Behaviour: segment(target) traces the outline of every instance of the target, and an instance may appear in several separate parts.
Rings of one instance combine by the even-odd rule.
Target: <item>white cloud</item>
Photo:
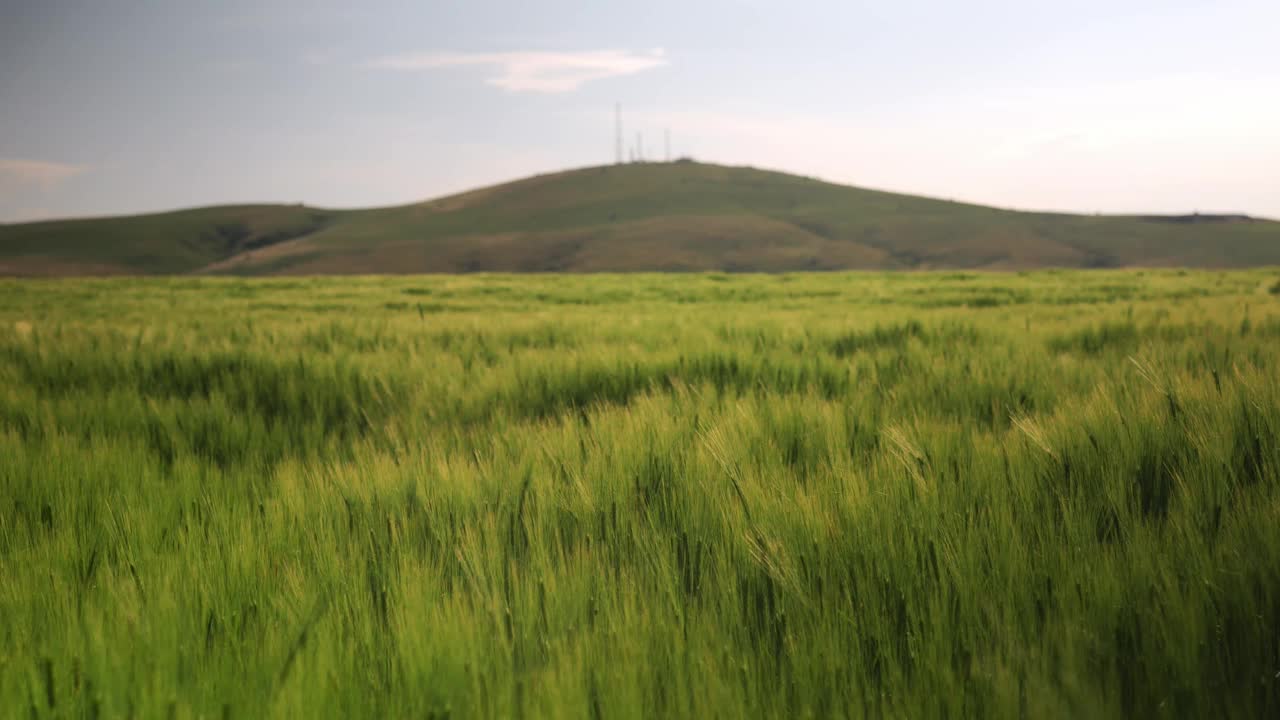
[[[331,64],[335,58],[335,53],[331,50],[312,49],[302,54],[301,58],[301,62],[306,65],[313,66],[323,66]]]
[[[863,113],[815,114],[765,106],[723,107],[712,110],[631,111],[624,117],[630,127],[653,133],[670,127],[675,152],[701,159],[789,170],[851,184],[1017,208],[1093,212],[1240,212],[1280,218],[1280,133],[1280,101],[1248,81],[1201,74],[1181,74],[1129,82],[1002,90],[974,97],[937,95],[907,108],[869,109]]]
[[[0,192],[16,191],[20,189],[34,189],[42,191],[48,191],[65,181],[87,171],[87,167],[53,162],[21,159],[0,158]]]
[[[367,63],[369,67],[388,70],[413,71],[479,66],[496,68],[497,73],[487,79],[488,83],[512,92],[564,93],[574,91],[587,82],[613,77],[629,75],[660,67],[669,64],[661,47],[642,53],[618,50],[576,52],[434,53],[407,54],[380,58]]]
[[[55,219],[55,215],[50,209],[43,207],[20,207],[9,211],[5,211],[0,219],[0,224],[13,223],[36,222],[46,220]]]

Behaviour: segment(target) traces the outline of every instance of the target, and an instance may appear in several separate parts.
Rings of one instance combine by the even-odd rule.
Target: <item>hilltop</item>
[[[293,205],[228,206],[128,217],[0,225],[0,275],[63,275],[220,273],[242,275],[380,273],[663,271],[762,271],[966,268],[970,269],[1077,268],[1142,266],[1239,267],[1280,264],[1280,223],[1241,216],[1096,216],[1012,211],[851,187],[760,169],[680,162],[595,167],[539,176],[431,201],[398,207],[340,211]]]

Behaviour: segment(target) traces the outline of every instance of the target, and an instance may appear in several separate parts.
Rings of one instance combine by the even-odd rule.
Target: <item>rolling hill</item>
[[[242,275],[512,271],[791,271],[800,270],[1171,266],[1236,267],[1280,264],[1280,223],[1241,216],[1098,216],[1020,212],[843,186],[786,174],[749,168],[678,162],[595,167],[539,176],[423,203],[387,208],[342,211],[280,205],[226,206],[140,216],[0,225],[0,275],[68,275],[209,273]]]

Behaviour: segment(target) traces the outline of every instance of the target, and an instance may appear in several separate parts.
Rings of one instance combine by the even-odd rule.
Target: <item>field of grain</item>
[[[490,276],[253,280],[206,278],[0,281],[0,714],[16,717],[648,717],[1280,717],[1280,280],[1273,270],[1223,273],[1178,271],[778,275]]]

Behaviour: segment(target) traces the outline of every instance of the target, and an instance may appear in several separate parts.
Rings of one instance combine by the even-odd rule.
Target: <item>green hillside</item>
[[[331,212],[298,206],[254,205],[204,208],[140,216],[40,222],[0,226],[0,275],[99,275],[187,273],[252,249],[311,234],[327,226],[338,216]]]
[[[135,217],[0,226],[0,274],[222,273],[269,274],[698,270],[761,271],[880,269],[1173,266],[1234,267],[1280,264],[1280,223],[1235,216],[1129,217],[1017,212],[856,188],[763,170],[683,162],[597,167],[540,176],[420,204],[358,211],[329,211],[296,206],[223,207]]]

